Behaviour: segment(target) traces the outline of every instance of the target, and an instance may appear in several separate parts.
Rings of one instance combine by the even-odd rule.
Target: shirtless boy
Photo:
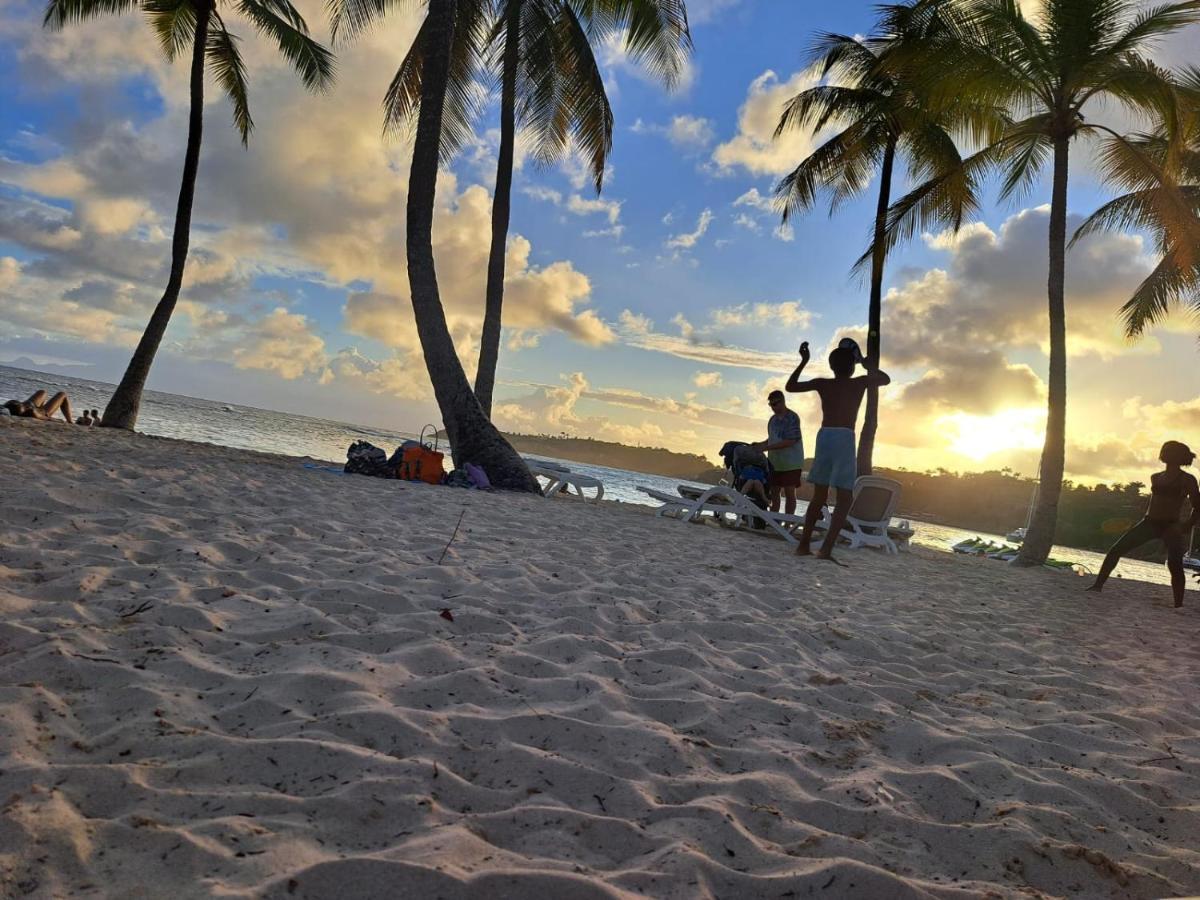
[[[801,381],[800,376],[810,359],[809,343],[803,342],[800,348],[801,363],[789,378],[786,388],[789,392],[817,391],[822,403],[822,426],[817,436],[815,458],[808,480],[814,487],[814,495],[808,506],[800,541],[796,551],[797,555],[810,555],[812,533],[832,487],[836,492],[836,501],[829,530],[818,553],[819,558],[832,560],[834,546],[844,524],[852,502],[854,484],[857,474],[855,435],[856,421],[863,397],[869,387],[889,385],[890,377],[879,369],[868,370],[866,375],[854,377],[855,355],[851,349],[839,347],[829,355],[829,364],[834,374],[834,378],[818,378]]]

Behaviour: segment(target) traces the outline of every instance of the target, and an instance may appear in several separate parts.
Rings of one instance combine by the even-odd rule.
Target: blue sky
[[[848,271],[863,247],[875,200],[873,188],[831,218],[820,208],[782,234],[766,202],[780,176],[813,146],[813,136],[769,137],[784,98],[813,83],[805,53],[816,32],[864,33],[871,27],[872,4],[779,3],[774,0],[695,0],[690,5],[695,49],[681,88],[668,94],[614,47],[599,48],[617,124],[605,192],[597,199],[575,159],[547,169],[525,161],[516,177],[497,420],[513,430],[579,434],[709,454],[727,438],[756,438],[765,425],[765,393],[785,378],[800,339],[821,351],[842,334],[861,334],[867,291]],[[380,99],[418,21],[415,13],[397,13],[384,27],[339,52],[341,79],[329,96],[307,95],[266,44],[241,23],[257,129],[244,151],[230,124],[228,104],[210,83],[191,260],[182,300],[151,379],[151,387],[404,429],[436,417],[408,309],[403,240],[408,146],[380,138]],[[135,15],[43,33],[38,5],[6,0],[0,10],[0,325],[0,361],[31,358],[49,368],[73,361],[87,377],[116,380],[164,282],[186,118],[186,67],[162,62],[148,29]],[[958,241],[928,234],[893,255],[886,283],[885,364],[897,378],[884,410],[881,462],[914,467],[1035,469],[1044,401],[1045,183],[1017,202],[989,204]],[[1085,242],[1071,261],[1072,386],[1070,472],[1083,480],[1143,477],[1159,442],[1200,425],[1193,322],[1177,321],[1133,347],[1120,337],[1115,312],[1152,262],[1138,236],[1108,235]],[[435,245],[450,323],[468,371],[473,368],[480,317],[496,139],[494,102],[482,116],[476,138],[440,180]],[[1083,216],[1106,198],[1080,147],[1072,181],[1071,213]],[[326,35],[320,4],[301,3],[317,35]],[[1186,35],[1162,50],[1160,60],[1182,59]],[[820,424],[816,409],[797,403],[809,434]]]

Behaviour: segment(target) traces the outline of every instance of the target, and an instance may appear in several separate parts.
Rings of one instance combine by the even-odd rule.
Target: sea
[[[391,452],[402,442],[419,436],[411,431],[385,429],[162,392],[146,390],[139,415],[138,430],[153,435],[330,462],[340,466],[345,460],[348,446],[363,439]],[[40,387],[52,392],[65,389],[78,416],[86,408],[103,409],[115,387],[110,384],[81,378],[0,366],[0,404],[9,399],[25,399]],[[602,481],[605,500],[653,507],[658,504],[637,489],[640,485],[673,494],[679,483],[706,485],[655,475],[540,456]],[[908,519],[914,530],[913,543],[948,552],[956,543],[975,537],[1002,543],[1003,536]],[[1121,562],[1115,576],[1161,584],[1170,584],[1165,566],[1135,560]],[[1102,554],[1065,547],[1054,547],[1052,557],[1075,564],[1079,575],[1097,571],[1102,561]],[[1002,562],[980,558],[978,564],[1001,566]],[[1200,589],[1195,579],[1189,578],[1189,587]],[[904,519],[902,502],[899,520]]]

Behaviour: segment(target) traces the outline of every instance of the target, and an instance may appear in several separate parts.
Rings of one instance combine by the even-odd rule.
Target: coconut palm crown
[[[1180,73],[1180,104],[1176,112],[1152,131],[1121,138],[1111,136],[1101,149],[1100,164],[1109,182],[1128,192],[1104,204],[1081,225],[1072,239],[1072,244],[1087,235],[1103,230],[1120,229],[1147,233],[1153,241],[1161,260],[1120,310],[1128,337],[1136,338],[1181,306],[1188,306],[1200,322],[1200,68],[1189,68]]]
[[[102,425],[132,429],[136,423],[143,390],[156,353],[168,325],[180,293],[189,244],[191,216],[202,139],[204,76],[208,67],[232,103],[234,124],[246,145],[253,126],[249,105],[246,72],[238,46],[238,37],[229,31],[221,12],[223,7],[243,17],[262,35],[274,41],[309,89],[323,90],[333,82],[334,66],[332,55],[309,36],[306,22],[289,0],[234,0],[226,6],[216,0],[49,0],[43,25],[56,30],[70,23],[110,14],[141,11],[154,31],[169,61],[190,50],[190,115],[184,166],[173,232],[171,265],[167,284],[118,387],[106,407]]]

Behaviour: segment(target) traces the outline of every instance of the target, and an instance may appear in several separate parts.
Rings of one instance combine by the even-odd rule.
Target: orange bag
[[[397,475],[401,480],[420,481],[433,485],[441,484],[445,475],[443,466],[444,454],[437,450],[438,443],[437,430],[434,426],[428,425],[423,428],[418,442],[403,449]],[[427,430],[431,430],[433,435],[433,444],[426,443],[424,435]]]

